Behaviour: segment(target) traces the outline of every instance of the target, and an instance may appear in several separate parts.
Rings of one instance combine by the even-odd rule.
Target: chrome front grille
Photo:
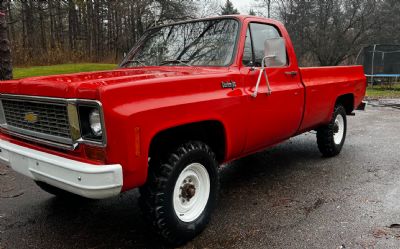
[[[67,138],[67,139],[71,138],[68,118],[67,107],[65,104],[48,103],[31,102],[23,100],[14,100],[4,99],[2,102],[6,124],[9,126],[34,132],[45,134],[57,137]],[[32,121],[27,120],[28,114],[37,119]]]
[[[104,118],[101,104],[98,100],[75,99],[68,99],[45,97],[20,95],[0,94],[0,132],[19,138],[63,149],[73,150],[80,144],[88,144],[102,147],[106,146],[106,136],[105,132],[99,140],[82,133],[81,128],[81,122],[89,122],[87,116],[80,120],[81,114],[78,113],[80,109],[85,110],[98,109],[101,115],[102,130],[105,131]],[[90,115],[83,111],[83,115]]]

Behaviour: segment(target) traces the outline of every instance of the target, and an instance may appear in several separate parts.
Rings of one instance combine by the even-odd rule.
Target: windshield
[[[135,51],[131,52],[121,64],[121,67],[145,66],[175,65],[192,66],[226,66],[231,64],[235,49],[236,39],[238,31],[238,22],[233,19],[216,19],[211,20],[191,22],[162,27],[151,30],[148,33]]]

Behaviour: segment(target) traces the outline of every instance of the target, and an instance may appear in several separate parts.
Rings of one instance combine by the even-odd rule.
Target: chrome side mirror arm
[[[256,84],[254,94],[253,92],[251,96],[254,98],[256,98],[258,94],[259,84],[260,86],[262,75],[264,74],[268,90],[267,94],[268,96],[272,94],[272,93],[269,82],[268,76],[266,71],[265,62],[266,59],[274,58],[277,56],[275,55],[271,55],[269,56],[265,56],[262,60],[262,64],[260,70],[259,76]]]

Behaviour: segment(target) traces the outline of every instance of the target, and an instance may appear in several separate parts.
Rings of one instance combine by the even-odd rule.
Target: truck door
[[[298,69],[297,63],[291,63],[291,59],[289,55],[287,65],[279,67],[270,67],[266,69],[272,94],[268,95],[268,89],[266,80],[264,76],[261,78],[261,82],[259,86],[257,97],[250,96],[254,93],[256,84],[260,71],[261,62],[264,57],[264,42],[268,39],[281,37],[279,30],[273,25],[258,23],[249,23],[248,28],[243,57],[243,66],[240,71],[244,78],[244,83],[248,96],[247,100],[248,124],[247,140],[245,150],[249,152],[255,151],[282,141],[294,135],[298,129],[302,119],[304,104],[304,88],[301,81]],[[286,40],[286,47],[289,43]]]

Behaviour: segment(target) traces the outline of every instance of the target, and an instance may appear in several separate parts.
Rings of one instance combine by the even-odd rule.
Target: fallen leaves
[[[20,196],[24,194],[24,192],[19,188],[17,183],[16,182],[15,174],[11,174],[9,170],[9,167],[4,165],[0,164],[0,175],[1,179],[0,184],[0,198],[15,198]]]
[[[384,238],[388,239],[389,238],[393,238],[400,239],[400,224],[396,224],[397,223],[393,224],[389,225],[391,226],[375,228],[372,232],[372,235],[376,238]]]
[[[304,208],[306,215],[307,216],[312,212],[320,207],[327,202],[324,199],[320,198],[318,198],[312,205]]]
[[[280,198],[276,200],[272,205],[272,207],[290,207],[296,202],[297,202],[299,201],[289,198]]]

